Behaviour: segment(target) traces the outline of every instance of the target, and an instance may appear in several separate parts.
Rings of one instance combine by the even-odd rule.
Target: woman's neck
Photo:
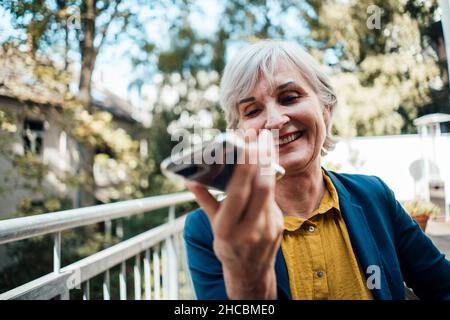
[[[315,164],[312,164],[307,170],[291,175],[287,175],[277,182],[276,186],[275,197],[277,203],[284,215],[294,216],[307,219],[311,215],[314,210],[318,208],[325,191],[325,185],[322,174],[322,170],[320,166],[320,161]]]

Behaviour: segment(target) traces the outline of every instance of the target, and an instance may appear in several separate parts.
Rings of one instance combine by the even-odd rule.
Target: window
[[[43,149],[43,141],[44,125],[43,121],[26,119],[24,122],[23,138],[24,148],[25,153],[29,153],[38,155],[42,155]]]

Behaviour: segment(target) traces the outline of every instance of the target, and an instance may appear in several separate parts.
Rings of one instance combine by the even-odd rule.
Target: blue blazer
[[[450,263],[421,230],[417,224],[403,209],[392,192],[379,177],[350,174],[341,174],[325,171],[332,181],[338,193],[340,206],[356,256],[368,281],[375,285],[369,287],[374,298],[380,300],[405,299],[404,282],[421,299],[450,299]],[[208,218],[201,208],[187,215],[184,232],[188,262],[197,299],[227,299],[221,264],[215,255],[213,249],[213,236]],[[275,267],[279,299],[291,299],[291,295],[287,270],[284,258],[280,247],[276,257]],[[371,281],[378,270],[378,283]],[[371,266],[378,266],[376,272]]]

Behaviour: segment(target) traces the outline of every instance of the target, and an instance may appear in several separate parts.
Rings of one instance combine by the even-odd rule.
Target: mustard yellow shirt
[[[284,216],[285,229],[281,246],[287,267],[292,298],[302,300],[320,299],[345,300],[365,300],[372,299],[371,293],[367,287],[364,275],[353,250],[345,223],[341,214],[339,206],[338,194],[329,177],[323,173],[326,189],[318,209],[307,219],[290,216]]]

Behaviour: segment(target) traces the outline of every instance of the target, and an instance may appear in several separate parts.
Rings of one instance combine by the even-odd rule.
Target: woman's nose
[[[277,110],[267,110],[267,117],[266,122],[264,128],[267,129],[280,129],[290,120],[288,116],[282,113]]]

